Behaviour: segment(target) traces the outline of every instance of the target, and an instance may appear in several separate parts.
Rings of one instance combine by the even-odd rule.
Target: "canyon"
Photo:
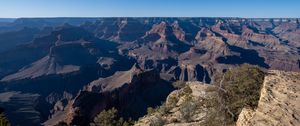
[[[131,18],[121,17],[119,18],[21,18],[5,23],[0,23],[0,107],[5,109],[8,118],[13,125],[54,125],[61,121],[74,125],[88,125],[97,114],[104,110],[114,107],[118,109],[119,115],[127,119],[131,118],[137,120],[145,115],[148,107],[160,106],[161,102],[165,101],[170,93],[175,90],[172,83],[178,81],[196,82],[214,85],[220,76],[230,69],[245,64],[253,65],[265,70],[274,70],[300,72],[300,19],[294,18],[194,18],[165,18],[161,17],[145,18]],[[256,119],[251,116],[258,112],[242,110],[244,114],[251,113],[242,118],[249,121]]]

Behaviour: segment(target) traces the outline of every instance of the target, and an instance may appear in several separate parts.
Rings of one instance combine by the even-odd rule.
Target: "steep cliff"
[[[87,125],[91,122],[94,117],[102,111],[114,107],[118,110],[118,114],[126,119],[131,118],[136,119],[146,114],[147,107],[153,107],[161,104],[161,101],[164,101],[167,96],[170,92],[174,90],[172,85],[168,82],[160,78],[158,72],[154,70],[146,71],[141,70],[138,65],[134,65],[131,69],[127,71],[117,72],[113,75],[109,77],[105,78],[101,78],[96,80],[92,82],[81,91],[79,93],[73,100],[68,103],[62,111],[59,111],[53,115],[51,119],[44,123],[46,125],[51,125],[56,124],[60,121],[64,121],[71,125]]]
[[[299,94],[300,88],[300,73],[291,72],[275,71],[269,71],[269,75],[265,79],[261,93],[260,99],[258,105],[257,109],[244,108],[241,113],[237,122],[237,126],[249,126],[264,125],[269,126],[278,125],[291,126],[295,126],[300,124],[300,92]]]

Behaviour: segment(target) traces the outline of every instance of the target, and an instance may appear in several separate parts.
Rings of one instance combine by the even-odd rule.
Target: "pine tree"
[[[92,126],[129,126],[133,125],[133,122],[130,118],[129,121],[125,121],[123,118],[119,118],[118,120],[117,115],[117,109],[113,108],[112,109],[106,110],[104,110],[99,114],[95,117],[92,123],[89,124]]]
[[[92,126],[114,126],[117,122],[115,121],[117,110],[114,108],[113,108],[109,110],[104,110],[99,114],[95,117],[93,123],[89,124]]]

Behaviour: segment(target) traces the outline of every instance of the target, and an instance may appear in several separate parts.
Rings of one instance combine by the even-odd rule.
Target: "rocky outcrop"
[[[228,116],[226,116],[226,112],[230,106],[223,105],[222,98],[218,92],[225,90],[215,85],[209,85],[199,82],[187,82],[186,86],[169,94],[165,103],[156,109],[148,111],[149,114],[138,120],[135,126],[150,126],[154,125],[177,126],[190,126],[207,125],[211,126],[228,125],[234,125],[235,122],[231,122]],[[280,125],[293,126],[299,124],[300,113],[298,104],[300,103],[299,94],[300,73],[277,71],[273,70],[268,72],[268,75],[265,77],[257,107],[253,108],[244,107],[238,117],[236,124],[238,126],[250,126],[263,125],[267,126]]]
[[[300,87],[300,73],[291,72],[275,71],[270,71],[268,76],[266,76],[261,93],[260,99],[257,108],[255,109],[244,108],[240,114],[237,122],[237,126],[247,126],[264,125],[269,126],[273,125],[277,125],[294,126],[300,124],[300,106],[299,108],[300,101],[300,97],[299,93]]]
[[[184,65],[180,66],[181,70],[180,68],[180,75],[178,80],[185,81],[198,81],[206,83],[210,83],[211,79],[209,74],[207,70],[202,66],[198,64],[196,65]]]
[[[183,126],[187,126],[210,125],[221,125],[226,122],[224,113],[220,113],[220,102],[218,96],[218,87],[210,85],[205,84],[200,82],[188,82],[186,87],[182,89],[174,91],[169,95],[164,105],[157,109],[155,113],[150,113],[146,116],[140,119],[134,126],[150,126],[155,125],[176,126],[178,125]]]
[[[122,72],[118,72],[111,76],[111,77],[99,79],[94,81],[84,90],[79,93],[76,97],[68,106],[64,112],[64,119],[68,124],[75,125],[87,125],[97,114],[106,109],[114,107],[116,108],[121,116],[127,119],[128,117],[135,119],[145,114],[147,107],[153,107],[161,104],[161,101],[164,101],[166,97],[173,89],[172,85],[169,82],[162,80],[157,72],[153,70],[149,71],[144,71],[140,69],[136,64],[130,70]]]
[[[86,90],[93,92],[109,92],[121,87],[127,84],[129,84],[133,81],[134,81],[135,76],[142,73],[143,72],[137,64],[135,64],[130,70],[126,71],[117,72],[113,75],[109,77],[105,78],[99,78],[99,79],[92,82],[87,86],[86,85]]]

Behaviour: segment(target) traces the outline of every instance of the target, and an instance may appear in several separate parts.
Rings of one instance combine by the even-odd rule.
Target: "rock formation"
[[[218,91],[220,91],[220,87],[213,85],[209,85],[199,82],[187,82],[185,88],[171,92],[164,105],[157,108],[138,120],[135,126],[149,126],[154,125],[177,126],[190,126],[207,125],[211,126],[228,125],[234,125],[229,120],[225,113],[227,107],[222,105],[222,97],[218,96]],[[299,124],[300,113],[298,104],[300,103],[299,95],[300,73],[270,70],[264,80],[263,86],[261,90],[260,98],[258,102],[258,106],[254,109],[246,107],[242,110],[236,122],[236,126],[247,126],[266,125],[264,126],[283,125],[294,126]]]
[[[237,126],[245,126],[266,125],[270,126],[273,125],[285,125],[294,126],[300,124],[300,107],[299,109],[300,99],[299,93],[300,87],[300,73],[291,72],[275,71],[269,71],[268,76],[266,76],[261,93],[260,99],[257,108],[255,109],[244,108],[240,114],[237,122]]]

